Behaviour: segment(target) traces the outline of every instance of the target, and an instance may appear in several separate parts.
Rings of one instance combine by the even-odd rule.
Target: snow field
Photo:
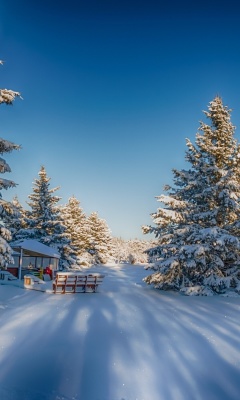
[[[214,296],[210,297],[186,297],[178,293],[157,291],[146,285],[142,280],[148,273],[143,266],[119,265],[93,267],[91,271],[100,272],[106,275],[98,293],[91,293],[71,295],[56,295],[8,286],[0,285],[0,400],[182,400],[239,400],[240,378],[240,351],[239,298]]]

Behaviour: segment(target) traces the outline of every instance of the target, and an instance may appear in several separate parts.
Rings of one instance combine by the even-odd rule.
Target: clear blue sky
[[[202,112],[216,95],[220,95],[226,105],[233,109],[232,120],[237,127],[236,138],[240,138],[240,10],[237,1],[168,2],[154,1],[63,1],[1,0],[0,5],[0,58],[6,62],[0,70],[1,76],[0,87],[21,91],[24,101],[16,100],[13,107],[1,106],[1,137],[22,145],[22,150],[3,157],[9,162],[13,173],[4,175],[18,183],[17,188],[3,192],[4,198],[11,199],[16,193],[23,206],[32,190],[32,182],[38,175],[41,165],[44,165],[51,180],[51,187],[60,186],[59,194],[64,204],[72,194],[77,197],[87,215],[95,210],[106,220],[114,236],[126,238],[142,238],[141,225],[151,223],[150,213],[155,212],[158,206],[155,196],[162,194],[163,185],[172,183],[172,168],[180,169],[186,166],[184,161],[186,136],[194,142],[200,119],[205,119]]]

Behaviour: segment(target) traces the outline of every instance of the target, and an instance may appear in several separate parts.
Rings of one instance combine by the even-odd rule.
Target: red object
[[[47,266],[44,271],[44,273],[50,275],[52,278],[52,269],[51,271],[50,267]]]

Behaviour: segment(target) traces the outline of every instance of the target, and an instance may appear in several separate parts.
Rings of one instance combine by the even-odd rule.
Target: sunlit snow
[[[148,273],[143,266],[135,266],[120,264],[115,266],[95,267],[92,271],[105,273],[105,278],[97,293],[57,295],[24,289],[9,285],[0,285],[0,400],[181,400],[238,400],[240,391],[240,352],[239,297],[189,297],[176,293],[158,291],[145,284],[142,280]]]

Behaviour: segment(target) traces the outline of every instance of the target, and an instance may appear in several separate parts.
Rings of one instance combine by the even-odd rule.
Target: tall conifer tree
[[[27,226],[26,223],[26,212],[23,207],[20,203],[17,196],[14,196],[13,200],[11,201],[12,211],[10,214],[6,215],[5,220],[5,225],[9,230],[11,233],[11,242],[14,242],[21,239],[25,237],[25,230]]]
[[[14,213],[10,202],[3,199],[1,191],[16,186],[15,182],[11,180],[0,178],[0,267],[6,268],[8,264],[14,262],[11,256],[12,250],[8,243],[11,239],[11,235],[9,230],[5,226],[5,220]],[[0,104],[12,105],[15,98],[20,96],[21,93],[6,89],[0,89]],[[13,143],[7,140],[0,138],[0,154],[9,153],[14,150],[20,149],[20,146]],[[0,173],[12,172],[10,168],[6,161],[2,158],[0,158]],[[3,65],[3,61],[0,61],[0,64]]]
[[[113,246],[112,239],[109,227],[107,225],[106,221],[102,219],[98,216],[97,212],[92,212],[88,218],[89,231],[90,237],[90,245],[89,250],[93,257],[95,263],[106,263],[112,256],[112,250]]]
[[[72,252],[70,246],[69,248],[70,239],[66,232],[66,228],[61,217],[60,211],[57,204],[61,198],[52,194],[60,188],[58,187],[50,189],[50,178],[48,177],[44,166],[42,166],[38,174],[39,178],[34,180],[33,193],[28,196],[30,200],[26,203],[30,206],[31,210],[27,212],[27,222],[26,237],[35,239],[47,245],[57,248],[61,256],[60,267],[65,267],[72,263],[71,254]]]
[[[235,127],[231,124],[231,110],[224,106],[220,97],[216,97],[210,104],[205,115],[211,124],[201,123],[196,139],[195,145],[187,140],[186,160],[192,165],[189,170],[173,170],[174,180],[174,186],[165,186],[166,195],[161,195],[156,199],[165,206],[159,208],[152,216],[156,226],[142,227],[145,233],[154,232],[159,242],[158,246],[148,251],[151,258],[155,263],[153,268],[155,272],[146,278],[146,282],[160,289],[168,289],[181,290],[187,294],[211,294],[224,292],[228,289],[238,291],[240,290],[240,274],[238,266],[240,261],[239,227],[240,211],[240,146],[234,138]]]
[[[61,214],[66,228],[66,232],[69,236],[71,240],[71,247],[74,255],[77,259],[77,263],[81,263],[82,259],[87,259],[88,257],[87,251],[89,247],[89,234],[88,229],[87,218],[83,210],[80,206],[80,201],[73,196],[69,198],[68,202],[65,206],[61,207]]]

